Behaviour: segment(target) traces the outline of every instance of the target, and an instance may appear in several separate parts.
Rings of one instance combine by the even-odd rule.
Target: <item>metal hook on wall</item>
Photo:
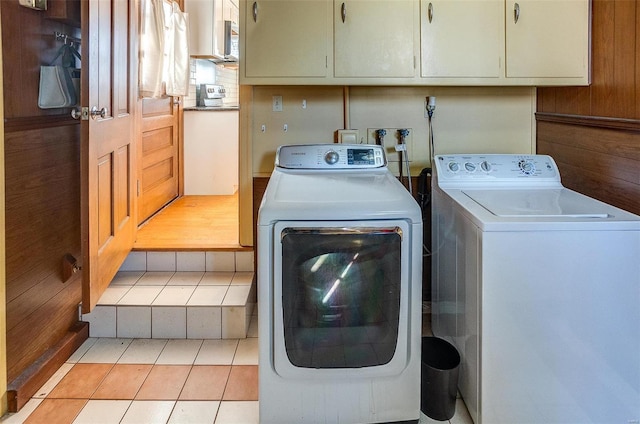
[[[56,40],[63,41],[65,45],[66,44],[73,46],[75,45],[79,46],[81,44],[81,40],[63,33],[55,31],[54,34],[56,38]]]

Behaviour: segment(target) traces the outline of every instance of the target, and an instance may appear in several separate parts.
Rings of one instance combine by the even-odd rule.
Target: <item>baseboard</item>
[[[30,399],[49,379],[61,366],[89,336],[89,327],[87,322],[77,322],[58,343],[50,348],[14,380],[8,386],[7,392],[8,402],[8,412],[18,412]]]

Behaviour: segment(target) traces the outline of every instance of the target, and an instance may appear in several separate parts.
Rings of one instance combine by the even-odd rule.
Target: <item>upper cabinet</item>
[[[327,76],[329,48],[330,44],[329,29],[326,23],[330,16],[331,4],[325,0],[243,0],[241,11],[241,36],[241,57],[240,64],[242,76],[246,78],[323,78]]]
[[[241,44],[240,83],[248,84],[400,85],[588,85],[590,60],[590,0],[367,0],[241,0]]]
[[[229,22],[236,27],[239,25],[239,7],[235,0],[184,0],[185,10],[189,15],[189,33],[190,39],[189,47],[191,56],[208,58],[221,59],[225,59],[225,43],[229,41],[225,34],[227,30],[225,26],[225,21]]]
[[[508,0],[506,8],[506,76],[510,78],[563,79],[583,79],[586,84],[589,66],[589,1],[563,0],[546,1],[532,0]]]
[[[503,28],[504,16],[504,1],[496,0],[479,1],[475,0],[421,0],[421,76],[427,78],[489,78],[496,79],[501,77],[504,49],[504,32]]]
[[[369,1],[355,0],[335,0],[333,7],[334,15],[333,23],[334,31],[334,77],[339,78],[361,77],[372,78],[411,78],[415,76],[417,49],[418,3],[414,0],[401,0],[389,1],[373,0]]]

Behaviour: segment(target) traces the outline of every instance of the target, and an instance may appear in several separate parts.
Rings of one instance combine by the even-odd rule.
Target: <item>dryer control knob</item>
[[[448,165],[448,169],[452,172],[458,172],[460,169],[460,165],[456,162],[449,162]]]
[[[480,165],[481,169],[485,172],[490,172],[492,168],[490,163],[486,160],[480,163]]]
[[[326,163],[332,165],[338,162],[339,158],[339,154],[336,152],[332,150],[331,150],[326,153],[325,154],[324,159]]]
[[[475,164],[471,162],[466,162],[464,165],[465,168],[467,172],[471,173],[475,172],[477,168]]]

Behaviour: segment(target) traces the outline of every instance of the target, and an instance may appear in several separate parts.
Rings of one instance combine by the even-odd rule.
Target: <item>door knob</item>
[[[100,110],[95,106],[94,105],[91,109],[90,114],[91,118],[95,120],[99,117],[101,118],[105,118],[106,116],[108,111],[106,107],[104,107]]]
[[[76,120],[80,120],[81,116],[82,116],[81,109],[79,108],[75,108],[71,110],[71,114],[72,118]]]

